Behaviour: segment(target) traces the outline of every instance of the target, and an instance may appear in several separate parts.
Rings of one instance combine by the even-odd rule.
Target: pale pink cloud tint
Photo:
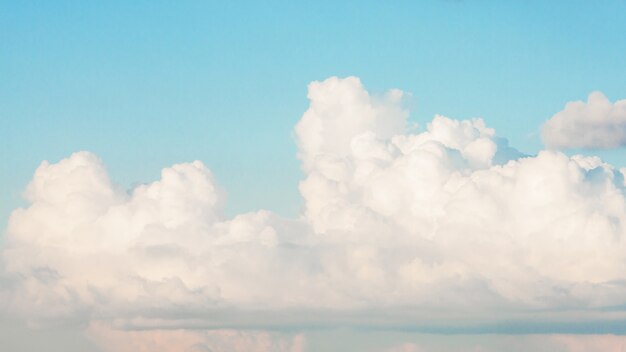
[[[426,336],[422,335],[420,338],[428,342],[411,342],[399,343],[382,351],[384,352],[504,352],[523,352],[527,351],[540,352],[622,352],[626,351],[626,336],[612,335],[544,334],[539,335],[466,335],[458,336],[454,335]]]
[[[143,330],[139,331],[119,330],[114,329],[104,323],[93,322],[86,333],[105,350],[104,352],[226,352],[303,352],[305,348],[305,340],[304,335],[300,334],[290,336],[286,334],[271,333],[264,331],[243,331],[220,329],[222,330]]]

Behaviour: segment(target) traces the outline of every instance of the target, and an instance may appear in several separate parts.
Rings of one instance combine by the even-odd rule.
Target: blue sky
[[[228,192],[228,213],[264,208],[290,216],[299,212],[297,183],[301,177],[291,130],[306,106],[306,84],[332,76],[358,75],[371,92],[396,87],[413,94],[412,121],[426,122],[436,113],[456,118],[481,117],[520,150],[531,154],[542,148],[538,127],[568,101],[583,99],[593,90],[602,90],[612,101],[626,96],[626,79],[624,1],[432,1],[412,2],[204,2],[44,2],[2,2],[0,14],[0,39],[3,43],[0,58],[0,138],[3,152],[0,172],[2,224],[19,201],[21,192],[41,160],[57,161],[76,150],[92,150],[105,161],[113,178],[125,187],[156,179],[161,168],[172,163],[199,159],[208,164]],[[622,150],[604,153],[611,162],[625,165]]]
[[[82,2],[72,1],[0,1],[0,246],[11,211],[26,204],[21,195],[43,159],[56,163],[78,151],[89,151],[101,158],[114,182],[129,191],[159,179],[162,168],[199,159],[209,168],[227,195],[223,228],[229,228],[229,217],[263,208],[290,219],[278,224],[266,219],[250,219],[252,229],[260,223],[284,232],[315,232],[323,221],[303,211],[308,202],[318,201],[316,191],[305,195],[297,186],[313,172],[301,170],[296,141],[306,144],[308,136],[293,129],[316,99],[307,99],[307,85],[333,77],[358,76],[366,90],[375,94],[395,87],[411,94],[409,122],[417,123],[421,132],[436,113],[458,120],[480,117],[519,151],[532,156],[544,149],[540,127],[570,101],[585,100],[592,91],[600,91],[613,102],[626,97],[626,0],[582,1],[496,0],[352,1],[133,1]],[[598,331],[603,313],[574,300],[574,293],[540,315],[546,333],[571,333],[553,328],[572,323],[577,333],[623,332],[623,302],[615,303],[615,324]],[[40,350],[39,340],[47,336],[63,350],[95,348],[84,336],[83,325],[35,333],[3,314],[0,300],[0,337],[25,336],[12,339],[8,347]],[[344,345],[378,343],[381,349],[401,340],[421,342],[409,332],[327,331],[323,328],[309,333],[309,343],[324,351],[334,333],[345,337]],[[553,291],[562,281],[583,292],[597,292],[587,276],[594,269],[592,261],[578,272],[559,262],[553,263],[558,276]],[[589,209],[611,220],[591,222],[593,235],[620,221],[621,213],[601,202],[606,198],[588,196]],[[626,166],[625,147],[604,150],[583,149],[565,150],[566,154],[598,155],[618,168]],[[89,153],[67,159],[67,165],[80,164],[101,172]],[[447,342],[438,335],[423,335],[428,347],[442,341],[454,347],[465,344],[463,337]],[[467,339],[475,342],[506,346],[506,335],[492,339],[480,334]],[[613,274],[622,262],[616,259],[600,276],[612,284],[620,281]],[[550,179],[550,164],[537,157],[537,172]],[[490,297],[478,282],[463,282],[479,297]],[[360,93],[363,87],[349,80],[339,80],[344,90]],[[547,240],[535,258],[551,257],[552,243]],[[88,328],[105,337],[115,333],[95,323]],[[0,284],[18,288],[17,280],[3,278],[0,266]],[[497,323],[482,316],[477,330]],[[31,212],[17,222],[28,230]],[[614,297],[622,290],[584,297]],[[536,207],[538,219],[553,210]],[[284,266],[298,269],[301,262],[287,260]],[[520,324],[538,325],[529,314]],[[518,286],[535,294],[526,284],[521,278]],[[390,220],[402,225],[402,214]],[[517,317],[514,308],[502,316]],[[621,256],[610,251],[607,261]],[[587,180],[591,188],[601,177]],[[450,324],[446,310],[440,320]],[[32,247],[38,250],[40,243],[24,242]],[[67,262],[75,261],[71,247]],[[333,257],[322,250],[319,258]],[[301,147],[302,154],[317,152]],[[44,227],[42,235],[56,232]],[[547,267],[545,277],[556,275]],[[525,202],[513,199],[511,207]],[[189,167],[188,173],[203,172]],[[29,342],[27,336],[40,336]]]

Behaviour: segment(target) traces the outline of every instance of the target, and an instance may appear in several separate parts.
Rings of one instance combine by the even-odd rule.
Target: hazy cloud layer
[[[94,323],[88,330],[88,335],[100,345],[107,352],[152,352],[156,351],[164,352],[304,352],[305,344],[304,336],[300,334],[292,336],[288,334],[271,333],[262,331],[210,330],[184,330],[180,329],[168,330],[151,330],[129,331],[117,330],[100,323]]]
[[[299,219],[285,219],[263,210],[226,219],[220,214],[224,196],[208,168],[197,160],[163,169],[160,180],[126,191],[111,182],[102,162],[93,154],[80,151],[57,163],[42,162],[24,194],[31,205],[12,212],[2,257],[5,269],[3,294],[10,309],[36,325],[70,322],[93,325],[97,336],[109,335],[102,344],[114,343],[116,332],[148,346],[156,336],[122,330],[147,329],[156,332],[182,329],[178,337],[208,350],[221,335],[192,333],[183,329],[225,329],[349,325],[439,327],[453,324],[470,327],[502,321],[598,321],[624,318],[623,313],[595,309],[626,304],[626,208],[623,171],[594,158],[544,151],[535,156],[523,156],[480,119],[460,121],[437,115],[421,133],[408,133],[404,94],[396,89],[377,97],[369,94],[355,77],[310,83],[309,92],[310,105],[295,129],[305,179],[299,184],[305,210]],[[303,348],[299,337],[267,339],[287,351]],[[596,93],[586,106],[568,106],[565,111],[594,110],[605,103]],[[545,126],[549,128],[567,118],[558,115]],[[621,112],[625,103],[619,102],[610,109]]]
[[[494,352],[620,352],[626,350],[626,336],[610,335],[567,335],[555,334],[523,335],[489,334],[467,335],[438,335],[409,333],[399,334],[381,332],[365,333],[314,334],[309,339],[303,334],[297,334],[255,331],[215,330],[211,331],[195,330],[157,330],[125,331],[112,329],[101,324],[92,324],[87,335],[102,346],[105,352],[151,352],[155,351],[168,352],[295,352],[310,351],[409,352],[465,352],[469,351]],[[384,340],[396,339],[402,341],[403,337],[405,342],[390,343]],[[327,340],[339,340],[334,343]],[[321,338],[325,341],[314,341]]]
[[[612,104],[602,92],[592,92],[589,96],[587,102],[578,101],[567,103],[564,109],[556,114],[544,124],[542,132],[543,141],[547,147],[555,149],[575,148],[608,149],[626,145],[626,100],[619,100]]]
[[[518,335],[498,336],[488,335],[486,336],[455,336],[435,339],[426,343],[416,343],[410,342],[399,344],[383,351],[386,352],[460,352],[465,351],[488,352],[524,352],[528,351],[541,352],[620,352],[626,350],[626,337],[611,335]]]

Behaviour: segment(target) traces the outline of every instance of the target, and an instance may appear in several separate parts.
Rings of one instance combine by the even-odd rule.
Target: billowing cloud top
[[[588,311],[581,316],[595,316],[593,309],[626,304],[626,204],[624,196],[624,172],[595,158],[544,151],[535,156],[523,156],[478,119],[460,121],[437,115],[421,133],[409,134],[402,92],[395,89],[381,96],[370,95],[356,77],[332,78],[309,85],[310,106],[295,129],[305,177],[299,186],[306,208],[299,219],[285,219],[263,210],[226,219],[221,214],[222,194],[210,171],[199,161],[164,168],[159,181],[137,187],[129,193],[112,184],[101,161],[91,153],[81,151],[55,164],[42,162],[26,191],[29,207],[12,212],[2,257],[5,267],[7,303],[33,323],[67,320],[80,322],[105,321],[119,328],[268,327],[289,324],[415,324],[423,326],[454,324],[489,324],[500,320],[543,319],[545,314]],[[546,125],[549,132],[568,119],[571,111],[598,111],[606,108],[607,101],[595,93],[587,105],[571,104]],[[611,109],[614,120],[625,103],[618,102]]]
[[[597,91],[590,94],[586,103],[581,101],[567,103],[564,109],[556,114],[544,124],[542,132],[543,141],[548,148],[556,149],[573,148],[608,149],[626,145],[626,100],[621,100],[611,103],[603,93]]]

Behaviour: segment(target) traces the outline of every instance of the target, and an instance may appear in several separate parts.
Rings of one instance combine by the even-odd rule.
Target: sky
[[[13,2],[0,0],[0,288],[0,347],[18,351],[40,351],[46,345],[60,351],[155,351],[264,351],[453,351],[471,348],[499,351],[511,345],[549,350],[617,350],[626,346],[623,292],[626,227],[624,175],[626,164],[626,40],[626,1],[480,1],[466,0],[302,2],[290,1]]]

